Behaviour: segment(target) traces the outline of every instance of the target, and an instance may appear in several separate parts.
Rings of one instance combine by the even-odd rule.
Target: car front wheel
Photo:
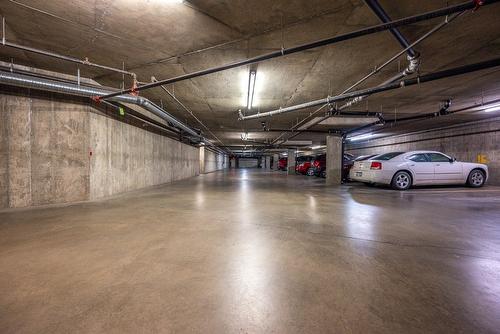
[[[307,171],[307,176],[314,176],[315,172],[313,168],[309,168]]]
[[[409,173],[404,171],[400,171],[395,174],[392,180],[391,185],[393,189],[398,190],[406,190],[410,188],[412,183],[412,179],[410,174]]]
[[[469,186],[476,188],[482,187],[484,185],[486,177],[485,176],[484,172],[478,169],[472,170],[469,176],[467,182]]]

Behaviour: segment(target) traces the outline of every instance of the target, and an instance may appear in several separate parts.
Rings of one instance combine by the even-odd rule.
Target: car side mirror
[[[454,158],[450,158],[449,162],[450,160],[450,163],[453,163],[457,161],[456,157],[452,157]]]

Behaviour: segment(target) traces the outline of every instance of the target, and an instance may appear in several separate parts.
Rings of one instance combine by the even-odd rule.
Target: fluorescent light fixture
[[[253,103],[255,91],[256,77],[256,72],[255,70],[251,70],[249,74],[248,88],[247,93],[247,109],[251,111]]]
[[[349,138],[350,141],[357,141],[365,139],[367,139],[373,136],[373,134],[371,133],[366,133],[368,134],[364,134],[352,137]]]
[[[491,106],[484,110],[484,112],[490,112],[499,111],[500,109],[500,104],[498,104]]]
[[[320,149],[325,147],[327,146],[319,145],[317,146],[312,146],[311,149],[313,150]]]

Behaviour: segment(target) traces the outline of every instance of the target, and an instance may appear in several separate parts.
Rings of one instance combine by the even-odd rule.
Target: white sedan
[[[350,171],[349,175],[351,180],[372,184],[384,184],[391,185],[394,189],[401,190],[409,189],[413,185],[434,185],[457,184],[466,184],[472,187],[482,187],[488,178],[488,167],[484,164],[460,162],[440,152],[430,151],[412,151],[410,152],[393,152],[379,155],[364,161],[356,161]]]

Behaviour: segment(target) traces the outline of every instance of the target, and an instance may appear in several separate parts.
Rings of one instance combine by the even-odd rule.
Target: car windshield
[[[404,153],[405,152],[393,152],[389,153],[383,154],[373,157],[373,160],[380,160],[385,161],[390,160]]]

